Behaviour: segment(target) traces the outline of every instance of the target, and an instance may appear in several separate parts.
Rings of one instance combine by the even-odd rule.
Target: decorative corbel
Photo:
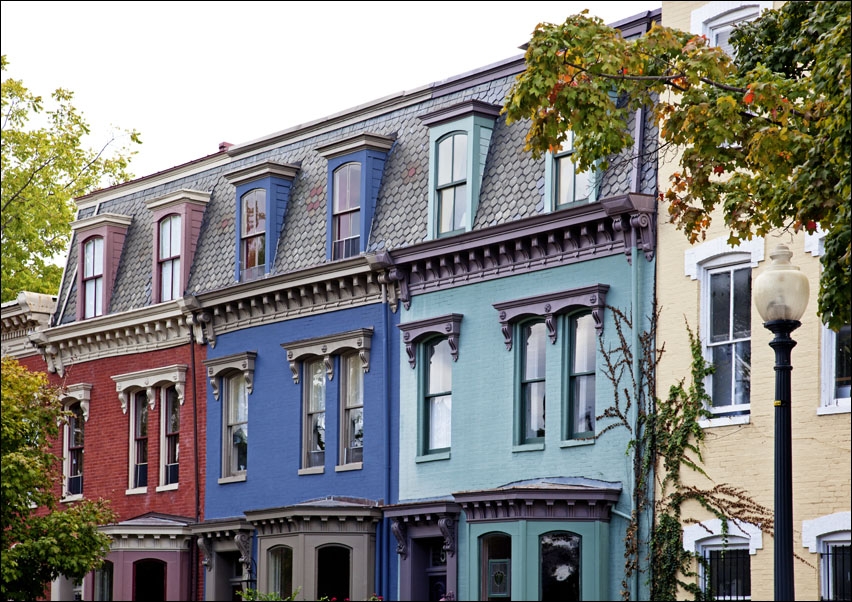
[[[204,536],[199,536],[196,541],[202,556],[202,564],[208,572],[213,570],[214,556],[210,540]]]
[[[505,344],[507,351],[511,351],[513,344],[513,329],[507,318],[507,314],[504,310],[499,313],[499,319],[501,326],[501,331],[503,335]]]
[[[442,516],[439,519],[437,524],[442,534],[444,541],[442,548],[449,556],[454,556],[456,551],[455,532],[455,520],[450,516]]]
[[[80,404],[84,419],[84,422],[88,422],[89,416],[90,404],[90,400],[80,400]]]
[[[214,400],[219,401],[220,392],[219,391],[219,380],[213,368],[208,366],[208,378],[213,392]]]
[[[332,356],[328,352],[327,354],[328,349],[326,345],[322,345],[322,350],[324,354],[323,357],[323,362],[328,380],[332,381],[334,377],[334,364]]]
[[[185,396],[185,384],[182,382],[175,382],[174,385],[178,398],[179,404],[182,405],[184,404]]]
[[[150,411],[155,410],[156,404],[156,391],[153,386],[149,386],[146,388],[146,392],[147,404]]]
[[[402,332],[409,363],[412,368],[416,368],[416,356],[415,343],[431,335],[441,335],[447,337],[453,361],[457,361],[459,356],[459,346],[460,326],[463,314],[449,314],[442,316],[397,325]]]
[[[294,383],[295,384],[299,384],[299,369],[297,361],[294,356],[293,351],[288,351],[287,355],[288,359],[289,367],[290,367]]]
[[[127,414],[129,396],[127,390],[122,389],[121,385],[117,385],[118,396],[123,414]]]
[[[407,546],[407,531],[404,523],[400,519],[396,518],[391,521],[391,529],[397,541],[397,546],[396,551],[403,559],[407,558],[408,553]]]
[[[244,570],[248,570],[251,564],[251,539],[248,534],[239,531],[234,538],[235,542],[240,554],[239,562],[243,564]]]

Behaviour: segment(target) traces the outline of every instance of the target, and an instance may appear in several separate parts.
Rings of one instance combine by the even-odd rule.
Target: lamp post
[[[808,303],[809,285],[807,278],[798,268],[790,263],[792,253],[786,245],[779,245],[769,254],[773,262],[755,279],[753,296],[756,308],[764,321],[764,326],[776,336],[770,343],[775,352],[775,498],[774,535],[774,575],[775,601],[794,600],[793,549],[793,516],[791,427],[791,350],[797,343],[789,335],[801,325],[800,319]]]

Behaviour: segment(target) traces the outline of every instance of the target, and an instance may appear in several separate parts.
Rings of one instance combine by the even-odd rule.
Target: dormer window
[[[153,231],[153,258],[152,299],[154,303],[166,302],[182,297],[187,285],[189,270],[192,264],[198,237],[206,206],[211,196],[209,192],[185,189],[146,202],[147,208],[152,211]]]
[[[438,197],[438,236],[463,229],[467,219],[467,204],[466,200],[467,180],[467,134],[462,132],[456,132],[444,138],[438,143],[437,154],[437,184],[436,188]]]
[[[94,237],[84,243],[84,257],[83,292],[84,318],[90,318],[103,315],[103,276],[104,272],[103,257],[103,237]]]
[[[568,140],[559,151],[547,154],[545,172],[545,186],[550,196],[548,200],[550,211],[568,208],[597,201],[597,172],[595,168],[585,171],[580,171],[577,167],[573,145],[574,133],[569,133]]]
[[[357,162],[351,162],[345,164],[334,171],[333,184],[333,236],[332,259],[341,259],[359,254],[360,246],[361,164]]]
[[[181,217],[177,215],[171,215],[160,221],[159,226],[160,233],[159,258],[159,273],[161,297],[161,301],[167,301],[177,298],[182,293],[180,252],[181,246]]]
[[[317,152],[328,160],[328,178],[327,243],[327,259],[338,260],[353,257],[365,252],[368,241],[366,236],[370,231],[384,168],[388,154],[394,143],[395,137],[366,133],[360,133],[317,148]]]
[[[244,282],[260,278],[272,272],[279,237],[282,230],[293,183],[299,169],[298,165],[279,164],[267,161],[227,174],[226,178],[236,187],[236,232],[235,281]]]
[[[429,129],[430,147],[428,238],[433,239],[472,230],[479,202],[479,197],[485,164],[496,119],[500,112],[501,107],[476,100],[472,100],[438,110],[419,117]]]
[[[112,291],[125,238],[132,219],[128,216],[107,213],[92,216],[75,221],[71,226],[78,241],[77,253],[76,302],[76,320],[90,319],[103,315],[109,311]]]
[[[240,200],[241,210],[241,250],[240,257],[241,269],[240,280],[252,280],[263,274],[263,270],[266,262],[266,193],[264,189],[256,188],[243,195]]]

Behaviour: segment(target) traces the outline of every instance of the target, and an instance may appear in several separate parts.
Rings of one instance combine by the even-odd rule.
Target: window
[[[715,1],[709,2],[692,12],[690,29],[692,33],[706,35],[711,45],[720,47],[730,55],[735,56],[734,50],[730,42],[730,37],[733,30],[739,23],[756,19],[759,15],[761,10],[772,8],[773,3],[768,1],[744,0],[746,1]]]
[[[134,393],[130,420],[131,428],[130,435],[131,445],[130,464],[131,468],[130,485],[131,490],[147,487],[148,461],[148,419],[149,403],[145,389]]]
[[[69,414],[66,429],[67,446],[66,463],[66,496],[74,496],[83,494],[84,427],[85,422],[82,402],[78,402],[69,407]]]
[[[113,599],[113,563],[104,559],[102,566],[94,572],[94,601],[100,601],[111,602]]]
[[[247,468],[248,436],[248,402],[246,380],[243,374],[232,374],[224,378],[225,383],[223,401],[223,438],[222,477],[234,477],[245,476]]]
[[[293,562],[293,549],[287,546],[275,546],[268,551],[268,566],[267,573],[268,577],[267,590],[268,593],[277,593],[280,598],[286,598],[292,594]]]
[[[179,480],[179,463],[180,413],[180,403],[176,387],[170,386],[162,390],[162,417],[161,421],[162,429],[161,439],[162,445],[160,454],[161,460],[161,486],[176,485]]]
[[[566,354],[569,359],[568,380],[568,401],[569,409],[566,413],[569,420],[566,439],[578,439],[594,437],[596,413],[595,380],[597,341],[593,318],[589,312],[584,314],[568,317],[570,348]]]
[[[500,114],[501,107],[476,100],[469,100],[458,104],[444,107],[420,117],[429,130],[430,152],[428,234],[430,239],[471,230],[475,221],[484,170],[496,118]]]
[[[709,284],[705,299],[709,318],[709,332],[706,338],[706,347],[709,358],[716,368],[711,381],[712,412],[719,414],[732,414],[748,412],[750,399],[750,373],[751,349],[750,338],[751,316],[751,266],[734,265],[709,270]]]
[[[159,226],[159,263],[160,301],[167,301],[172,300],[182,295],[181,268],[181,262],[180,257],[182,245],[181,240],[181,217],[177,215],[172,215],[160,221]]]
[[[480,540],[480,559],[481,595],[480,600],[493,600],[510,599],[511,593],[511,537],[501,533],[483,535]]]
[[[340,545],[326,545],[318,548],[316,552],[317,556],[316,591],[318,599],[349,600],[350,594],[351,549]]]
[[[340,259],[357,255],[360,251],[360,220],[361,164],[352,162],[344,165],[334,171],[333,206],[333,259]]]
[[[298,474],[316,474],[324,472],[325,454],[329,442],[326,431],[326,408],[333,408],[332,425],[338,420],[339,430],[332,430],[331,457],[337,461],[336,471],[356,470],[360,468],[363,457],[364,423],[364,375],[369,369],[372,328],[364,328],[346,332],[281,344],[286,352],[295,384],[301,384],[302,422],[301,464]],[[335,370],[341,374],[339,387],[328,387],[326,383],[334,380]]]
[[[819,414],[828,414],[840,412],[849,412],[852,407],[850,403],[852,383],[852,334],[850,324],[845,324],[837,333],[823,326],[822,331],[823,336],[821,369],[822,391],[822,406],[819,410]]]
[[[463,133],[455,133],[439,141],[437,151],[437,180],[436,192],[438,200],[438,235],[447,234],[462,228],[466,221],[466,213],[467,209],[466,196],[467,161],[467,135]]]
[[[698,567],[699,585],[703,591],[718,600],[751,600],[751,582],[750,559],[763,546],[761,529],[748,523],[729,521],[726,534],[723,528],[722,521],[718,519],[712,519],[688,526],[684,529],[683,542],[684,549],[689,552],[698,554],[702,560]]]
[[[84,318],[90,318],[103,315],[104,260],[103,253],[103,237],[89,239],[84,245],[84,267],[83,280]]]
[[[340,464],[344,465],[363,462],[364,430],[363,373],[359,358],[356,354],[347,354],[340,357],[342,374],[340,407],[342,412],[341,421],[341,453]]]
[[[850,512],[848,510],[812,519],[802,521],[802,545],[812,553],[819,553],[820,600],[852,600],[852,565],[850,565],[850,551],[852,544],[852,520],[850,520]]]
[[[266,190],[257,187],[243,195],[240,202],[241,210],[241,245],[240,249],[241,265],[241,280],[251,280],[263,274],[266,260]]]
[[[533,320],[519,324],[519,348],[516,397],[518,401],[520,420],[517,440],[519,444],[543,442],[545,434],[545,412],[546,336],[544,320]]]
[[[422,363],[424,389],[422,409],[423,439],[425,445],[422,451],[425,454],[450,451],[451,443],[452,407],[452,376],[451,353],[449,341],[446,337],[432,340],[423,345],[424,359]]]
[[[322,359],[315,359],[304,364],[305,377],[304,408],[304,445],[303,468],[324,467],[326,438],[325,431],[326,383],[324,367]]]
[[[548,188],[553,196],[553,209],[559,209],[597,201],[596,185],[593,171],[578,171],[576,167],[573,146],[573,133],[569,133],[569,139],[563,149],[549,156],[549,160],[546,166],[545,180],[550,182]]]
[[[533,451],[543,449],[546,433],[546,383],[547,343],[555,345],[561,331],[565,336],[558,374],[562,380],[555,386],[562,396],[560,426],[562,439],[593,439],[595,414],[595,377],[596,339],[603,330],[603,311],[609,286],[601,284],[492,304],[497,311],[507,350],[515,349],[514,366],[515,377],[514,430],[515,451]]]
[[[579,535],[567,532],[553,532],[542,534],[539,538],[541,600],[549,600],[576,601],[580,600],[580,549],[581,539]]]
[[[458,361],[462,314],[449,314],[397,325],[402,332],[410,367],[415,369],[419,360],[420,367],[417,373],[418,424],[417,429],[417,452],[419,461],[448,459],[451,445],[452,415],[452,363]]]

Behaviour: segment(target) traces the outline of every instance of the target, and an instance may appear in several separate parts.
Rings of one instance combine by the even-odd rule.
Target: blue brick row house
[[[616,159],[608,170],[577,171],[568,146],[537,160],[524,151],[525,122],[507,126],[500,107],[524,61],[520,56],[243,144],[222,144],[219,153],[97,193],[86,200],[79,228],[94,219],[111,245],[106,310],[133,320],[136,352],[167,337],[204,349],[175,367],[180,392],[203,373],[196,430],[183,436],[202,452],[196,470],[197,519],[180,522],[181,544],[193,553],[184,590],[209,600],[233,599],[246,588],[302,598],[434,600],[445,599],[617,599],[624,575],[624,540],[636,493],[626,428],[599,435],[608,422],[599,418],[613,400],[613,383],[603,374],[603,351],[617,344],[612,307],[640,322],[653,311],[656,188],[655,125],[639,110],[625,126],[636,132],[638,160]],[[99,310],[89,294],[89,266],[81,259],[80,278],[66,278],[58,303],[63,315],[85,319]],[[148,373],[129,367],[115,382],[125,402],[151,385]],[[643,34],[660,15],[658,10],[617,23],[626,36]],[[50,365],[63,360],[47,328],[40,349]],[[161,322],[145,322],[151,307],[172,310]],[[143,302],[120,303],[133,290]],[[71,263],[94,251],[80,246]],[[630,582],[633,599],[646,586]]]

